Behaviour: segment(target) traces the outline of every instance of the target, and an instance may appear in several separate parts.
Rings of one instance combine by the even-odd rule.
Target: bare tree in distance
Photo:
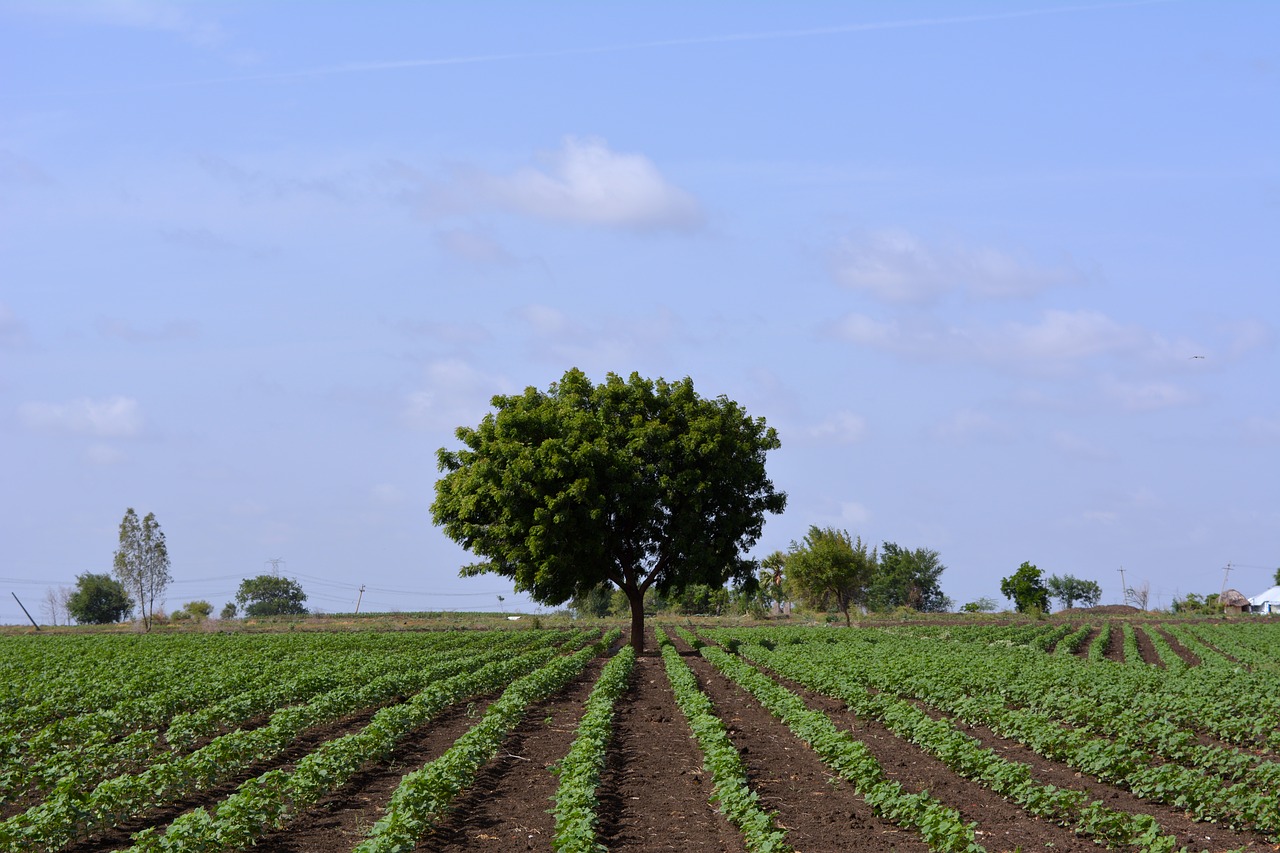
[[[1144,581],[1135,587],[1127,589],[1125,595],[1126,603],[1130,603],[1141,610],[1147,611],[1150,593],[1150,585],[1149,581]]]

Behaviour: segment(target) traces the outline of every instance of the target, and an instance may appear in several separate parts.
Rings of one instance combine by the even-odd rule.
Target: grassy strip
[[[628,688],[636,657],[634,649],[629,645],[622,648],[604,668],[586,703],[574,742],[558,767],[559,784],[554,800],[555,834],[552,847],[560,853],[603,853],[607,849],[596,840],[596,828],[598,821],[596,793],[605,764],[607,747],[612,735],[615,702]]]
[[[715,667],[750,693],[812,748],[824,762],[852,784],[878,815],[894,823],[918,830],[931,849],[945,853],[986,853],[976,840],[973,823],[966,824],[956,810],[939,803],[925,792],[910,795],[901,785],[886,778],[882,768],[866,746],[838,727],[823,713],[809,709],[802,699],[753,667],[718,648],[706,646],[700,652]]]
[[[785,842],[785,832],[776,826],[773,813],[767,812],[760,807],[757,794],[749,788],[744,764],[719,718],[715,715],[711,702],[698,687],[693,674],[684,663],[662,629],[655,628],[666,671],[678,704],[704,756],[704,766],[713,778],[713,798],[722,813],[742,831],[747,849],[753,853],[788,853],[793,849]]]
[[[473,781],[477,772],[497,751],[510,732],[521,722],[529,705],[555,693],[586,667],[591,659],[604,652],[621,633],[615,630],[595,645],[549,665],[512,683],[502,696],[491,704],[482,719],[458,739],[443,755],[416,771],[405,776],[392,796],[384,815],[371,830],[370,836],[356,847],[354,853],[395,853],[413,848],[461,791]]]

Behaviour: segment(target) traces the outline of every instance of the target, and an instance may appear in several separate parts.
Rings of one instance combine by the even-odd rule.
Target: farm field
[[[3,635],[0,642],[0,850],[151,851],[635,850],[748,851],[1278,850],[1280,842],[1280,621],[1160,621],[1081,616],[1039,622],[921,621],[849,629],[806,626],[728,627],[655,620],[646,654],[636,657],[610,626],[465,631]]]

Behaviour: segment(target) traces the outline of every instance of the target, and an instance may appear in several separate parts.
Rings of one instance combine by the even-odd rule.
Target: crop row
[[[554,800],[555,834],[552,844],[557,853],[602,853],[606,849],[595,839],[599,820],[597,791],[606,762],[607,748],[613,736],[614,707],[617,700],[628,688],[636,657],[634,648],[627,644],[604,667],[585,704],[585,709],[569,751],[556,768],[559,782]]]
[[[784,659],[761,646],[741,645],[739,653],[815,690],[844,700],[857,715],[879,721],[897,736],[920,747],[959,774],[987,787],[1035,816],[1044,818],[1113,846],[1137,846],[1154,853],[1176,849],[1177,838],[1164,834],[1157,822],[1145,815],[1136,815],[1113,809],[1080,790],[1066,789],[1037,782],[1026,764],[1005,758],[964,733],[945,719],[934,719],[914,705],[885,693],[873,694],[848,682],[821,662],[797,657]]]
[[[541,648],[515,658],[505,656],[482,667],[429,685],[406,702],[382,708],[362,730],[326,742],[303,758],[291,772],[278,768],[248,781],[216,807],[214,813],[200,807],[179,817],[162,833],[152,828],[137,834],[130,853],[157,853],[161,851],[204,853],[242,849],[255,843],[264,833],[286,826],[294,817],[346,783],[363,766],[384,759],[407,734],[424,725],[447,707],[497,689],[546,665],[556,657],[553,649]]]
[[[1242,751],[1199,745],[1192,733],[1179,730],[1167,720],[1144,718],[1116,701],[1110,705],[1067,693],[1076,683],[1056,684],[1045,673],[1061,674],[1066,666],[1090,667],[1085,661],[1064,661],[1056,656],[1030,656],[1026,650],[990,648],[980,656],[967,649],[881,637],[864,643],[850,636],[839,643],[780,644],[771,661],[820,665],[849,690],[874,690],[906,695],[1021,742],[1047,758],[1062,762],[1105,781],[1125,786],[1137,795],[1175,804],[1198,817],[1275,834],[1280,832],[1280,813],[1275,796],[1279,767]],[[1093,667],[1097,680],[1130,667]],[[1062,723],[1063,707],[1070,708],[1069,725]],[[1154,757],[1149,750],[1163,750],[1169,759]],[[1228,776],[1245,780],[1228,785]],[[1165,674],[1176,685],[1177,674]],[[1097,731],[1111,732],[1111,736],[1096,736]]]
[[[704,765],[713,781],[713,800],[724,815],[742,832],[749,853],[786,853],[792,849],[785,841],[785,832],[777,827],[775,814],[762,809],[757,795],[748,784],[746,767],[708,697],[701,691],[693,674],[684,663],[664,632],[660,628],[655,629],[668,678],[679,706],[704,757]]]
[[[113,776],[90,788],[74,772],[63,778],[45,801],[18,815],[0,823],[0,850],[53,849],[102,827],[113,826],[146,810],[207,788],[235,775],[248,764],[276,756],[305,729],[419,691],[423,686],[510,655],[510,650],[498,649],[487,654],[384,674],[365,684],[343,686],[327,692],[305,704],[285,707],[272,714],[267,724],[257,729],[231,731],[190,754],[162,753],[144,771]],[[534,654],[553,654],[548,650]]]
[[[809,708],[801,698],[758,670],[717,647],[703,646],[699,651],[717,670],[748,692],[797,736],[811,747],[824,762],[850,783],[878,815],[896,824],[918,831],[932,850],[948,853],[978,853],[984,849],[976,840],[974,824],[965,822],[956,810],[940,803],[925,792],[910,794],[898,783],[887,778],[880,764],[864,744],[836,726],[827,715]]]
[[[479,722],[460,737],[448,751],[419,770],[405,776],[393,794],[383,816],[373,827],[368,838],[355,848],[355,853],[394,853],[412,848],[432,827],[459,792],[472,783],[478,770],[494,755],[507,736],[524,717],[529,706],[555,693],[586,668],[591,659],[604,652],[621,633],[614,630],[594,645],[567,657],[558,658],[548,665],[514,682],[487,710]]]

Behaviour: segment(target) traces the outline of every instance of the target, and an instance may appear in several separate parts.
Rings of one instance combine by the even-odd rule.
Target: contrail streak
[[[625,44],[555,50],[496,53],[463,56],[385,61],[351,62],[300,70],[166,82],[112,90],[116,92],[151,91],[236,83],[280,81],[328,76],[450,66],[598,55],[660,48],[809,38],[876,31],[951,26],[1103,10],[1108,10],[1166,4],[1177,0],[1133,0],[1129,2],[1060,6],[976,15],[907,19],[812,28],[724,34],[655,40]]]

